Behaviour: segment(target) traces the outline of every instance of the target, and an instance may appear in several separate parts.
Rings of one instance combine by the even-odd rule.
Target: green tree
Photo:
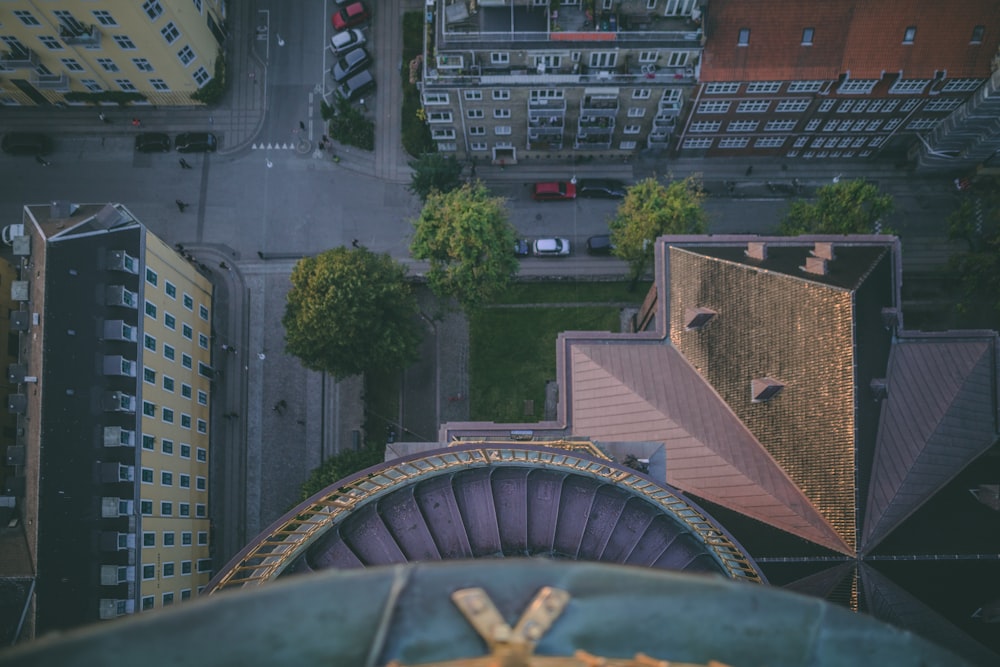
[[[705,196],[698,180],[694,175],[682,180],[676,180],[664,185],[654,177],[649,177],[629,188],[625,197],[610,223],[611,239],[615,249],[613,254],[630,263],[633,287],[651,265],[654,255],[654,241],[658,236],[670,234],[704,234],[707,228],[707,217],[701,205]]]
[[[350,250],[340,247],[300,260],[293,269],[283,322],[287,352],[299,358],[308,369],[327,372],[340,379],[370,370],[390,370],[400,368],[415,360],[421,338],[416,300],[406,278],[406,269],[387,254],[375,254],[363,248]]]
[[[779,227],[778,234],[790,236],[808,234],[873,234],[882,218],[893,210],[893,197],[881,191],[873,184],[858,179],[842,181],[818,188],[815,202],[800,200],[793,201]],[[884,225],[879,233],[891,233]]]
[[[462,166],[454,156],[436,153],[424,153],[416,160],[409,162],[409,166],[413,169],[409,190],[425,202],[432,191],[436,191],[444,193],[453,190],[459,186]]]
[[[464,185],[447,193],[431,192],[415,225],[415,233],[410,249],[414,258],[431,262],[427,280],[434,293],[443,298],[454,297],[467,312],[489,302],[509,285],[520,266],[514,254],[515,230],[509,222],[503,198],[492,196],[481,182]]]
[[[958,253],[949,258],[949,269],[958,275],[963,295],[958,305],[960,311],[968,313],[975,312],[975,304],[988,304],[996,311],[1000,311],[1000,179],[985,180],[978,184],[973,192],[963,197],[959,205],[948,218],[950,240],[964,240],[969,245],[966,252]]]
[[[301,499],[304,500],[327,487],[355,473],[382,462],[385,457],[385,446],[368,444],[357,450],[345,450],[328,459],[312,471],[309,478],[301,485]]]

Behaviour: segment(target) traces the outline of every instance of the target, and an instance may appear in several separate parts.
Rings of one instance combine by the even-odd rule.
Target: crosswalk
[[[278,142],[271,142],[263,143],[265,142],[257,143],[256,142],[251,145],[252,150],[296,150],[296,143]]]

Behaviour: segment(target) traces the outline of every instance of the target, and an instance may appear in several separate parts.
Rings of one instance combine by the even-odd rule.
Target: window
[[[154,596],[144,596],[141,601],[141,607],[143,611],[147,611],[154,608]]]
[[[180,502],[178,509],[178,513],[180,517],[190,517],[190,504],[185,502]]]
[[[209,345],[209,340],[207,335],[203,333],[198,333],[198,343],[200,348],[208,350]]]
[[[831,120],[826,122],[826,123],[823,127],[823,132],[831,132],[836,130],[839,125],[840,121],[836,120]],[[848,123],[850,121],[845,121]]]
[[[812,45],[815,31],[814,28],[804,28],[802,34],[802,38],[801,45]]]
[[[198,546],[204,546],[208,544],[208,533],[205,531],[198,531]]]
[[[177,55],[182,64],[186,66],[196,59],[196,56],[193,50],[186,44],[182,49],[177,52]]]
[[[201,491],[205,491],[207,488],[207,483],[206,478],[201,476],[196,476],[196,490]]]
[[[624,134],[628,135],[639,134],[641,130],[641,125],[626,125],[624,128]]]
[[[23,25],[33,27],[41,25],[37,18],[35,18],[31,12],[27,10],[13,10],[13,14],[21,21]]]
[[[118,72],[119,70],[118,66],[112,59],[108,58],[98,58],[97,63],[107,72]]]
[[[484,142],[470,142],[470,150],[475,151],[488,151],[488,144]]]
[[[922,93],[930,81],[922,79],[898,79],[892,86],[889,91],[890,94],[918,94]]]
[[[916,32],[917,30],[915,26],[910,26],[905,29],[903,39],[903,44],[913,44],[915,39]]]
[[[150,62],[145,58],[132,58],[132,62],[139,71],[144,72],[153,72],[154,68]]]
[[[745,148],[749,142],[749,137],[724,137],[719,140],[718,148],[723,149],[740,149]]]
[[[882,120],[872,120],[867,122],[866,131],[870,132],[878,130],[882,123]]]
[[[970,42],[976,44],[981,43],[983,39],[985,28],[983,25],[976,25],[973,30]]]
[[[469,126],[469,134],[472,136],[483,136],[486,134],[486,130],[485,126]]]
[[[182,353],[182,366],[187,369],[192,369],[192,365],[193,361],[191,356],[186,353]]]
[[[182,336],[188,340],[192,340],[193,336],[193,330],[191,326],[185,323],[182,326]]]
[[[162,576],[165,578],[174,576],[174,562],[162,563]]]
[[[181,599],[182,601],[189,600],[191,597],[191,589],[184,589],[180,591],[181,595]]]
[[[174,423],[174,412],[172,408],[162,407],[162,421],[166,423]]]
[[[639,53],[638,62],[641,63],[656,63],[658,59],[658,51],[642,51]]]
[[[147,564],[143,565],[142,572],[142,576],[143,580],[150,580],[155,578],[155,564]]]
[[[690,130],[693,133],[706,133],[717,132],[721,126],[721,121],[699,121],[691,123]]]
[[[688,149],[707,149],[711,147],[713,142],[713,138],[686,138],[683,144],[683,148]]]
[[[183,459],[190,459],[191,453],[191,447],[189,444],[181,443],[180,446],[180,457]],[[186,477],[186,475],[182,475],[182,477]]]
[[[866,144],[867,138],[865,137],[856,137],[852,143],[852,147],[858,148],[862,147]]]
[[[143,532],[143,547],[156,547],[156,534],[154,530],[149,532]]]
[[[207,405],[208,401],[207,400],[208,396],[206,391],[199,390],[197,400],[200,405]]]
[[[40,42],[50,50],[65,50],[62,44],[56,37],[50,36],[39,36],[38,38]]]
[[[767,100],[746,100],[739,103],[737,109],[737,113],[764,113],[769,109],[771,102]]]
[[[792,93],[812,93],[819,92],[822,88],[824,81],[793,81],[788,84],[787,92]]]
[[[160,34],[164,37],[168,44],[172,44],[180,37],[180,33],[176,26],[173,22],[169,22],[160,30]]]
[[[207,424],[206,420],[198,418],[197,423],[197,432],[203,434],[207,433]]]
[[[837,101],[832,99],[827,99],[822,102],[819,108],[819,112],[824,113],[830,111]]]
[[[148,17],[154,21],[164,12],[159,0],[146,0],[142,6]]]
[[[464,93],[464,99],[467,101],[481,101],[483,98],[483,92],[480,90],[465,90]],[[425,100],[425,104],[431,104],[434,102],[429,102]]]
[[[154,484],[154,473],[153,469],[149,468],[141,468],[141,482],[144,484]]]
[[[551,68],[559,68],[561,65],[561,60],[562,56],[558,55],[539,55],[534,57],[534,64],[536,69]]]
[[[872,138],[869,142],[869,146],[874,147],[880,146],[885,141],[886,137],[882,136]]]
[[[137,89],[131,81],[127,79],[115,79],[116,83],[122,91],[129,92],[135,92]]]
[[[163,606],[168,606],[173,604],[174,600],[174,592],[166,592],[162,594],[162,602]],[[171,577],[172,575],[172,568],[171,570]]]
[[[168,486],[168,487],[173,485],[173,473],[169,471],[161,471],[161,485],[164,486]]]
[[[199,361],[199,369],[198,374],[206,378],[212,379],[215,377],[215,373],[211,367],[203,362]]]
[[[924,111],[932,112],[935,111],[951,111],[959,107],[962,103],[962,99],[952,98],[938,98],[926,102],[924,106]]]
[[[810,132],[816,130],[819,126],[822,120],[818,119],[811,119],[807,124],[805,130]]]
[[[631,107],[628,109],[627,116],[630,118],[643,118],[646,114],[646,109],[641,107]]]
[[[851,110],[854,105],[854,100],[842,100],[837,108],[837,113],[845,113]]]
[[[207,307],[203,305],[199,305],[199,316],[202,320],[207,321],[209,320],[209,311]]]
[[[590,67],[595,68],[613,68],[616,64],[617,56],[617,52],[592,52],[590,55]]]
[[[510,99],[510,89],[496,89],[491,92],[492,99],[496,101],[502,101]]]
[[[166,455],[173,455],[173,441],[165,439],[161,439],[161,452]]]
[[[200,67],[193,73],[193,77],[197,84],[201,87],[211,79],[211,77],[208,72],[204,67]]]
[[[192,533],[189,531],[185,531],[181,533],[181,542],[182,546],[192,546]]]
[[[76,72],[84,71],[84,67],[78,63],[75,59],[71,58],[62,58],[61,62],[63,66],[67,71]]]
[[[494,108],[493,111],[493,117],[497,119],[505,119],[511,117],[511,110],[508,108]]]
[[[156,405],[148,401],[143,401],[143,415],[151,417],[155,417],[156,411]]]
[[[143,368],[143,377],[145,382],[155,385],[156,379],[156,371],[152,369],[148,368]]]
[[[806,111],[810,103],[809,99],[789,99],[779,101],[776,106],[775,111],[779,113],[800,113]]]
[[[182,428],[189,429],[191,428],[191,416],[186,414],[182,413],[180,423]]]
[[[494,133],[499,136],[503,136],[510,135],[512,130],[511,131],[511,126],[502,125],[504,126],[496,126],[494,129]]]
[[[203,448],[199,447],[196,451],[196,460],[199,462],[207,462],[207,450]]]
[[[207,515],[207,510],[206,505],[201,503],[196,503],[196,518],[205,518]]]
[[[751,82],[747,84],[746,92],[750,94],[771,94],[776,93],[780,90],[782,83],[779,81],[775,81],[771,82]]]
[[[163,534],[163,547],[173,547],[175,544],[175,533],[172,531],[165,531]]]
[[[467,110],[467,117],[470,119],[480,119],[485,117],[485,111],[480,108],[471,108]]]
[[[731,104],[729,101],[703,101],[698,106],[697,113],[706,114],[720,114],[728,112]]]
[[[179,474],[178,486],[181,488],[190,488],[190,475],[186,474]]]
[[[728,82],[726,83],[710,83],[706,85],[704,93],[708,94],[734,94],[738,92],[740,84],[739,82]]]
[[[175,350],[172,345],[164,344],[163,354],[166,359],[171,360],[175,360]]]
[[[176,319],[172,314],[165,312],[164,315],[164,323],[167,328],[171,330],[175,330],[176,326]]]
[[[651,90],[644,88],[642,89],[633,89],[632,99],[650,99],[651,95]]]
[[[173,505],[171,501],[160,501],[160,512],[162,516],[172,516],[173,512]]]
[[[883,114],[884,113],[890,113],[894,111],[899,104],[899,100],[894,99],[892,100],[887,100],[881,110]]]
[[[981,85],[982,81],[981,79],[954,79],[946,82],[942,88],[942,92],[963,92],[974,91]]]
[[[140,500],[140,511],[142,515],[148,516],[153,514],[153,504],[151,500]]]
[[[909,99],[904,102],[901,107],[901,112],[908,112],[912,111],[918,107],[921,101],[917,99]]]
[[[181,575],[190,575],[192,570],[192,565],[191,561],[181,561]]]
[[[739,120],[741,121],[731,121],[728,125],[726,131],[729,132],[751,132],[756,131],[760,121],[752,120],[754,121]]]
[[[906,125],[906,128],[910,130],[924,130],[933,128],[939,121],[936,119],[925,118],[921,119],[917,119],[913,120]]]
[[[490,56],[490,60],[491,64],[496,65],[504,65],[508,64],[510,60],[509,52],[491,52]]]
[[[798,121],[795,120],[773,120],[767,122],[763,131],[789,131],[793,130]]]
[[[142,445],[142,449],[148,450],[152,451],[155,450],[155,436],[147,434],[143,434]]]
[[[855,132],[864,131],[866,124],[867,126],[867,121],[864,119],[858,119],[860,120],[855,120],[853,126],[850,130]]]
[[[174,391],[174,379],[169,377],[165,376],[163,378],[163,389],[170,392]]]
[[[120,48],[124,50],[136,50],[136,45],[128,36],[124,35],[114,35],[113,39]]]
[[[840,86],[837,91],[840,94],[869,94],[878,82],[878,80],[868,80],[858,79],[860,80],[846,79]]]
[[[164,290],[168,297],[172,299],[176,299],[176,286],[169,281],[165,281]]]
[[[449,95],[446,93],[439,93],[425,92],[423,98],[424,104],[428,105],[449,104]],[[470,99],[467,96],[466,99]],[[481,93],[480,98],[481,100]]]
[[[157,317],[157,306],[149,301],[145,301],[144,306],[145,314],[150,317],[154,319]]]
[[[749,44],[750,32],[750,28],[743,28],[739,30],[738,39],[738,46],[746,46]]]
[[[686,51],[674,51],[669,54],[666,65],[669,67],[681,67],[686,66],[690,53]]]
[[[197,569],[198,573],[211,572],[212,567],[212,563],[211,559],[199,559],[197,562]]]

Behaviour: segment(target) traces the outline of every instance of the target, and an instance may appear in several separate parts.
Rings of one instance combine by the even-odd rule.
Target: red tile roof
[[[903,78],[932,78],[937,70],[945,70],[949,78],[985,78],[991,74],[990,64],[1000,44],[1000,0],[963,0],[960,11],[955,4],[929,0],[881,0],[874,2],[805,3],[798,0],[773,0],[763,12],[760,4],[738,0],[713,0],[709,7],[706,29],[707,38],[700,75],[702,81],[827,80],[848,72],[853,79],[880,79],[883,73],[902,73]],[[974,26],[986,26],[981,44],[969,44]],[[917,28],[914,44],[903,45],[904,30],[912,25]],[[812,46],[801,45],[803,28],[815,28]],[[749,46],[737,46],[739,31],[750,28]]]

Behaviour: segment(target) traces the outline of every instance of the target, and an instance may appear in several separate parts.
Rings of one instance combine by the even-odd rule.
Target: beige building
[[[14,239],[13,250],[21,271],[12,291],[27,325],[21,334],[18,364],[8,371],[12,385],[7,408],[18,416],[18,441],[25,453],[14,473],[24,492],[16,497],[23,532],[6,535],[5,547],[11,554],[20,544],[30,564],[35,584],[23,603],[28,621],[14,639],[165,606],[193,597],[208,582],[212,572],[209,511],[210,414],[213,371],[211,365],[212,284],[195,266],[154,236],[123,205],[75,205],[57,202],[23,209],[24,236]]]
[[[191,95],[211,81],[225,33],[225,0],[8,0],[0,5],[0,105],[23,105],[115,103],[126,93],[142,96],[135,102],[159,105],[192,105]]]

